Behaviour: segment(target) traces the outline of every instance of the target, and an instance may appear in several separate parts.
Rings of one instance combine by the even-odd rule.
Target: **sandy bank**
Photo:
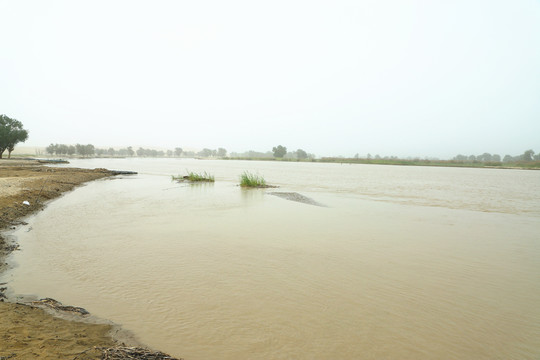
[[[55,198],[83,183],[105,177],[112,176],[114,173],[104,169],[97,169],[55,168],[43,166],[36,161],[10,160],[0,160],[0,231],[20,225],[23,217],[42,209],[47,201]],[[16,245],[10,244],[0,235],[0,256],[3,257],[13,250]],[[5,262],[0,260],[0,271],[4,270]]]
[[[121,345],[111,336],[116,329],[112,325],[88,323],[83,315],[70,314],[70,321],[53,315],[48,311],[26,304],[10,303],[3,295],[8,284],[0,284],[0,359],[100,359],[105,358],[106,349]],[[115,172],[103,169],[52,168],[44,166],[35,161],[11,160],[0,160],[0,231],[20,225],[24,217],[43,208],[46,202],[59,196],[86,182],[115,175]],[[5,257],[16,249],[18,245],[0,235],[0,273],[6,269]],[[137,356],[113,358],[148,359],[174,359],[162,353],[155,353],[152,357]]]

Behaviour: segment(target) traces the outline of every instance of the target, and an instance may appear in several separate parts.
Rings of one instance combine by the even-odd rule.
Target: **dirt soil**
[[[96,346],[114,346],[115,344],[109,333],[111,329],[111,325],[102,325],[66,320],[55,317],[47,313],[42,309],[20,304],[3,302],[0,305],[0,359],[68,359],[74,359],[80,354]],[[82,354],[79,359],[100,359],[99,355],[92,358],[92,354]]]
[[[81,315],[79,321],[63,319],[35,306],[10,302],[5,298],[4,293],[8,284],[0,284],[0,360],[13,359],[98,359],[107,358],[97,348],[108,348],[122,345],[112,338],[112,333],[119,330],[111,325],[88,323]],[[20,160],[0,160],[0,232],[21,224],[26,216],[43,208],[46,202],[59,196],[86,182],[115,175],[115,172],[104,169],[93,169],[61,168],[44,166],[36,161]],[[0,273],[6,269],[5,257],[18,247],[0,235]],[[78,319],[74,315],[69,319]]]

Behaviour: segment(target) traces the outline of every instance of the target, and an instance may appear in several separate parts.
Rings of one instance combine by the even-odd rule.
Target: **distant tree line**
[[[71,145],[61,144],[51,144],[45,149],[48,154],[55,155],[67,155],[71,156],[76,155],[85,157],[94,156],[96,151],[94,145],[90,144],[85,145],[77,144],[75,146]]]
[[[506,155],[501,159],[501,156],[497,154],[484,153],[480,155],[470,155],[468,156],[459,154],[452,159],[455,161],[463,162],[498,163],[508,163],[523,162],[540,161],[540,153],[535,155],[535,153],[532,149],[528,149],[522,154],[516,156]]]
[[[262,152],[251,150],[243,152],[231,152],[229,156],[232,158],[247,158],[266,159],[273,159],[274,157],[273,153],[270,151],[266,152]]]
[[[140,147],[138,148],[136,152],[137,156],[142,157],[163,157],[165,156],[165,152],[161,150],[160,151],[153,149],[147,149]]]
[[[139,147],[136,151],[130,146],[126,148],[116,149],[111,147],[107,148],[97,148],[91,144],[84,145],[78,144],[74,145],[58,144],[51,144],[44,150],[51,155],[73,156],[92,157],[131,157],[135,156],[142,157],[223,157],[227,156],[227,150],[223,148],[219,148],[214,150],[206,148],[198,152],[190,151],[186,151],[179,147],[177,147],[173,150],[162,150],[150,149]]]
[[[186,151],[179,147],[167,151],[162,150],[148,149],[140,147],[135,151],[131,146],[119,149],[109,148],[95,148],[93,144],[82,145],[50,144],[46,149],[47,153],[53,155],[92,157],[92,156],[103,157],[190,157],[213,158],[226,158],[229,152],[224,148],[213,149],[205,148],[197,152],[193,151]],[[451,160],[442,160],[441,163],[470,164],[482,164],[489,166],[499,166],[504,163],[519,163],[540,161],[540,153],[536,154],[530,149],[517,156],[506,155],[502,158],[497,154],[484,153],[479,155],[457,155]],[[274,146],[271,151],[261,152],[251,150],[241,153],[235,152],[229,153],[229,158],[250,159],[310,160],[315,161],[316,156],[301,149],[290,151],[283,145]],[[385,162],[422,161],[427,162],[440,160],[436,158],[411,158],[403,159],[396,156],[383,156],[367,154],[366,158],[361,156],[357,153],[353,158],[338,157],[334,158],[322,158],[321,161],[337,161],[346,160],[357,163],[373,163],[377,161]],[[0,158],[3,151],[7,149],[11,153],[16,142],[12,142],[10,147],[6,145],[5,135],[6,131],[2,128],[5,115],[0,115]],[[22,124],[14,123],[13,128],[19,131],[20,139],[26,140],[28,132],[22,128]]]
[[[8,153],[8,158],[10,158],[12,152],[17,144],[21,142],[25,142],[28,138],[28,130],[23,128],[23,124],[19,121],[2,114],[0,117],[0,159],[2,158],[3,154],[7,149]]]
[[[195,154],[200,157],[225,157],[227,154],[227,150],[223,148],[214,149],[214,150],[206,148],[205,148]]]
[[[111,147],[107,149],[99,148],[95,149],[95,156],[102,157],[130,157],[135,155],[135,152],[131,146],[130,147],[124,148],[117,150]]]
[[[250,158],[271,159],[275,158],[278,159],[297,160],[314,159],[316,155],[307,153],[304,149],[298,149],[295,151],[288,152],[286,146],[279,145],[272,148],[272,151],[263,152],[259,152],[252,150],[247,151],[243,153],[238,153],[234,152],[230,154],[230,157],[235,158]]]
[[[354,159],[363,160],[392,160],[399,161],[397,160],[420,161],[446,161],[462,163],[500,163],[523,162],[540,161],[540,153],[535,155],[534,150],[528,150],[521,154],[516,156],[506,155],[502,158],[499,154],[484,153],[479,155],[464,155],[460,154],[449,160],[440,160],[435,157],[424,157],[426,158],[412,157],[402,158],[395,156],[388,156],[372,155],[368,153],[365,157],[360,156],[358,153],[354,155]]]

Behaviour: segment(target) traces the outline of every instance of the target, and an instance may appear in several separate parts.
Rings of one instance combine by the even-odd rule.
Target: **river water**
[[[16,232],[22,251],[15,252],[10,259],[16,267],[2,276],[14,293],[54,298],[66,304],[82,306],[95,315],[123,325],[147,345],[187,360],[215,359],[540,359],[540,171],[300,163],[145,159],[101,160],[74,160],[70,166],[138,171],[140,175],[95,181],[56,200]],[[246,190],[238,187],[238,177],[245,169],[260,174],[280,189]],[[215,184],[190,185],[172,182],[170,176],[188,171],[207,171],[215,175]],[[317,206],[291,201],[269,194],[276,192],[296,192],[325,206]]]

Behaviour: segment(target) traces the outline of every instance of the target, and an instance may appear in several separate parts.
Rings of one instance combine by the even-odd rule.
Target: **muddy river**
[[[2,277],[14,293],[54,298],[64,303],[83,307],[95,315],[121,324],[150,346],[188,360],[231,359],[540,359],[540,171],[300,163],[143,159],[118,160],[77,160],[71,166],[139,171],[139,175],[96,181],[80,188],[55,201],[15,232],[22,248],[8,259],[16,266]],[[245,190],[237,186],[239,176],[245,169],[263,176],[278,189]],[[207,171],[215,175],[216,183],[197,185],[171,182],[170,175],[183,175],[187,171]]]

